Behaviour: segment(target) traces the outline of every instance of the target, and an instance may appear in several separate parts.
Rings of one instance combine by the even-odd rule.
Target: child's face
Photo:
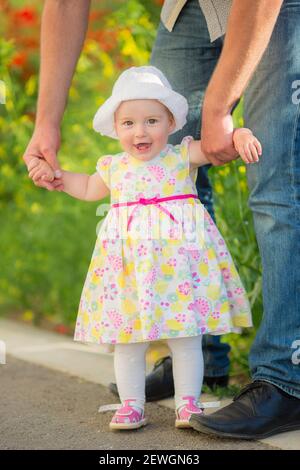
[[[147,161],[158,155],[161,150],[166,146],[170,132],[174,129],[175,123],[173,118],[165,106],[156,100],[143,99],[123,101],[115,113],[115,128],[122,147],[126,152],[138,159]]]

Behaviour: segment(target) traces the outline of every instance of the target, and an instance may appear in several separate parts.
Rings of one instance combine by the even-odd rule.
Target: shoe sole
[[[184,420],[180,420],[176,419],[175,423],[175,427],[179,429],[182,429],[191,428],[191,426],[188,422]]]
[[[112,430],[132,430],[137,429],[146,425],[147,424],[147,420],[145,417],[144,419],[136,423],[111,423],[109,424],[109,428]]]
[[[300,423],[292,425],[285,426],[279,427],[270,431],[266,433],[260,434],[247,435],[243,434],[235,434],[217,431],[207,427],[198,423],[193,424],[192,420],[190,426],[190,427],[197,431],[201,432],[208,435],[211,435],[222,438],[229,438],[251,440],[255,440],[267,438],[280,433],[298,430],[300,430]]]

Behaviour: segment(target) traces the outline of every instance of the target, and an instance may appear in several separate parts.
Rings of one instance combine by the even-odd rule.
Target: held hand
[[[46,160],[54,172],[59,170],[59,164],[57,160],[57,152],[60,146],[60,132],[58,128],[50,125],[44,125],[36,128],[24,154],[23,159],[29,170],[30,161],[37,158]],[[62,190],[63,186],[61,178],[56,177],[50,181],[48,181],[40,177],[33,179],[35,186],[46,188],[50,191],[57,190]]]
[[[244,128],[236,128],[233,133],[233,141],[235,148],[239,154],[242,159],[246,164],[258,162],[259,158],[262,154],[262,148],[261,144],[257,138],[253,134],[250,129]]]
[[[233,129],[233,122],[231,114],[223,115],[223,116],[213,112],[208,109],[207,110],[203,109],[201,136],[201,141],[202,149],[210,162],[215,166],[223,165],[233,160],[238,158],[238,154],[233,145],[232,137]]]
[[[34,182],[37,182],[40,178],[43,182],[44,181],[52,182],[55,178],[54,173],[52,169],[48,163],[44,160],[40,158],[36,157],[33,157],[30,161],[28,165],[29,178],[30,177]]]

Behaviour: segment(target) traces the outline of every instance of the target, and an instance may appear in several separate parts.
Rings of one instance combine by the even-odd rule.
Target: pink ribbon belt
[[[168,215],[174,222],[179,223],[170,212],[158,203],[172,200],[185,199],[190,198],[194,198],[198,199],[198,195],[192,194],[180,194],[182,195],[177,195],[161,198],[156,197],[152,198],[140,198],[139,200],[130,202],[120,203],[113,204],[112,207],[121,207],[126,206],[137,205],[133,210],[128,220],[127,229],[128,231],[133,218],[133,217],[138,205],[146,205],[155,204],[160,210]]]

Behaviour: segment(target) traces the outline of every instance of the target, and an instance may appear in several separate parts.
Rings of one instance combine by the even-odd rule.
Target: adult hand
[[[41,178],[33,182],[36,186],[45,188],[50,191],[57,190],[62,190],[63,188],[62,180],[59,173],[60,170],[57,155],[60,145],[60,132],[59,128],[49,124],[41,126],[37,126],[27,147],[23,156],[23,160],[28,168],[30,160],[36,157],[45,159],[49,164],[55,173],[55,178],[52,182],[44,180]]]
[[[203,106],[202,118],[201,141],[202,149],[210,162],[215,166],[219,166],[238,158],[238,154],[233,145],[233,129],[234,129],[232,117],[230,113],[227,114],[214,111],[210,107]]]

